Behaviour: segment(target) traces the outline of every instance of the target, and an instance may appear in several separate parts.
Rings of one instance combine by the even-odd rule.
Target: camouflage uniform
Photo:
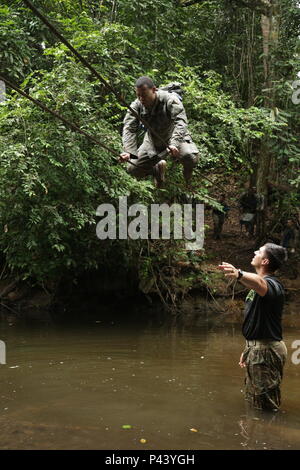
[[[243,361],[246,365],[245,392],[245,398],[254,408],[266,410],[278,410],[280,406],[281,400],[280,386],[283,374],[283,369],[287,355],[287,349],[283,341],[259,340],[254,340],[250,341],[246,341],[246,347],[243,353]]]
[[[167,92],[162,90],[158,90],[156,101],[151,109],[145,108],[137,98],[131,105],[131,106],[151,127],[168,145],[172,145],[177,147],[179,151],[179,161],[183,164],[185,177],[188,179],[191,175],[192,171],[198,160],[198,150],[191,137],[187,129],[187,117],[182,103],[176,94]],[[137,155],[138,159],[133,160],[136,166],[128,164],[128,171],[135,177],[140,178],[154,173],[154,168],[160,159],[152,157],[166,149],[162,141],[155,136],[148,130],[147,131],[141,146],[137,150],[137,136],[140,124],[139,120],[128,110],[124,120],[123,137],[123,151],[127,153]]]

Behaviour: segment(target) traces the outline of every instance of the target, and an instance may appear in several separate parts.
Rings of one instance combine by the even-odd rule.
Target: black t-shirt
[[[263,276],[268,285],[268,291],[264,297],[259,296],[254,290],[251,290],[247,296],[244,314],[244,321],[242,329],[242,333],[247,340],[258,340],[267,339],[281,341],[282,339],[282,331],[281,320],[284,303],[284,289],[281,283],[275,277],[269,276]]]
[[[257,204],[257,196],[256,198],[255,194],[250,194],[246,193],[241,197],[239,202],[243,209],[243,210],[248,211],[252,213],[254,213],[256,212]]]
[[[215,208],[213,208],[212,213],[217,215],[220,216],[224,216],[224,218],[226,214],[229,210],[229,206],[226,204],[219,202],[219,203],[222,207],[223,211],[219,210]]]

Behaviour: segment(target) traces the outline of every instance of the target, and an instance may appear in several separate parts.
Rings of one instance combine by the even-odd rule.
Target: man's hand
[[[122,163],[123,163],[129,160],[130,158],[130,153],[129,153],[124,152],[120,154],[119,158],[119,162]]]
[[[168,147],[168,151],[174,159],[178,159],[179,157],[179,151],[177,147],[175,146],[171,145]]]
[[[225,277],[234,278],[232,279],[237,279],[239,273],[237,268],[230,264],[223,261],[221,265],[218,265],[218,268],[224,271],[225,275]]]
[[[242,368],[246,367],[245,361],[244,363],[243,360],[243,352],[240,357],[239,364],[240,367]]]
[[[268,284],[266,280],[260,275],[253,273],[247,272],[243,272],[241,277],[239,278],[239,270],[229,263],[224,262],[217,267],[225,272],[225,277],[228,277],[232,279],[239,279],[241,283],[246,287],[255,291],[259,296],[263,297],[267,294],[268,290]]]

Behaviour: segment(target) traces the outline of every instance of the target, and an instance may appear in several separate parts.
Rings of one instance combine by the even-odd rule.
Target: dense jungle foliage
[[[119,269],[138,269],[141,283],[147,293],[147,278],[155,282],[162,266],[187,256],[181,242],[168,243],[139,240],[100,240],[96,237],[97,207],[103,202],[118,205],[118,197],[128,195],[128,203],[139,202],[147,205],[152,202],[177,201],[184,195],[214,205],[217,181],[226,181],[232,174],[243,183],[251,180],[266,199],[270,182],[289,188],[280,192],[272,211],[274,218],[297,211],[299,206],[300,118],[300,66],[299,62],[300,8],[297,0],[210,0],[204,1],[142,0],[34,0],[34,5],[38,7],[70,42],[129,103],[134,99],[134,81],[141,75],[150,75],[159,87],[175,80],[183,84],[185,105],[192,135],[199,148],[201,158],[194,175],[192,192],[184,188],[181,167],[168,162],[168,182],[165,190],[157,191],[151,179],[143,181],[132,179],[110,153],[68,127],[7,87],[6,100],[0,103],[0,248],[3,263],[17,276],[50,288],[57,285],[63,279],[75,279],[87,270],[105,267],[113,272]],[[121,130],[126,108],[86,69],[21,0],[0,0],[0,74],[116,151],[121,151]],[[261,237],[269,226],[263,224]]]

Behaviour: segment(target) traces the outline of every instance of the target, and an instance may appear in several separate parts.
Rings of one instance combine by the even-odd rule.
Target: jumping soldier
[[[131,105],[138,115],[142,117],[146,123],[149,123],[150,127],[147,131],[141,146],[137,150],[137,135],[140,128],[139,119],[128,110],[124,120],[123,137],[123,152],[120,156],[120,161],[125,162],[131,159],[131,155],[137,155],[137,159],[132,159],[133,165],[128,165],[128,172],[137,178],[142,178],[148,175],[153,175],[156,186],[161,187],[164,182],[166,165],[166,161],[156,156],[165,150],[175,159],[179,160],[183,165],[183,172],[186,183],[188,184],[192,176],[192,172],[198,160],[198,150],[196,146],[193,142],[187,128],[187,117],[181,100],[176,94],[156,88],[153,82],[150,78],[145,76],[139,78],[136,82],[135,87],[137,98]],[[154,133],[150,132],[153,128]]]

